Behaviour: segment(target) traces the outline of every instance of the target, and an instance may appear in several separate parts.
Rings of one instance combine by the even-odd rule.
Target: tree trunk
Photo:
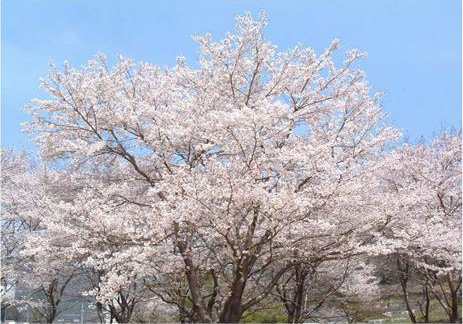
[[[117,323],[129,323],[131,315],[127,310],[125,310],[115,319],[119,322]]]
[[[105,322],[105,318],[103,310],[103,304],[101,302],[97,302],[96,304],[98,319],[99,319],[99,323],[103,323]]]
[[[46,321],[48,323],[53,323],[56,317],[56,310],[52,309],[51,309],[47,316]]]
[[[304,290],[307,273],[301,266],[295,266],[295,283],[296,285],[292,299],[289,303],[289,310],[287,307],[288,313],[288,323],[302,323],[303,321],[302,315],[304,307]]]
[[[429,323],[429,318],[430,300],[429,293],[427,284],[426,283],[424,290],[425,288],[424,294],[425,292],[425,304],[424,317],[424,321],[425,323]]]
[[[449,322],[451,323],[455,323],[459,322],[459,318],[458,307],[459,304],[458,299],[458,291],[459,287],[461,284],[461,276],[458,280],[458,282],[456,286],[454,284],[452,280],[452,278],[450,274],[448,274],[447,277],[448,284],[450,289],[450,311]]]
[[[242,296],[245,286],[244,279],[243,281],[241,277],[237,277],[233,285],[230,297],[226,300],[220,315],[219,319],[220,323],[238,323],[241,318],[242,314]]]
[[[203,298],[201,295],[201,286],[200,281],[197,274],[197,270],[193,262],[191,255],[191,243],[192,237],[185,238],[187,240],[180,239],[179,234],[179,229],[178,224],[174,224],[175,228],[176,240],[176,244],[179,250],[185,265],[185,273],[190,291],[191,296],[192,300],[192,322],[208,323],[213,322],[207,312],[206,306]]]
[[[407,287],[407,285],[409,277],[409,265],[407,261],[403,260],[401,262],[400,256],[397,256],[397,265],[399,273],[399,276],[403,294],[403,299],[408,313],[411,321],[413,323],[417,323],[415,314],[414,313],[410,305],[409,297]]]
[[[259,206],[253,207],[253,217],[251,222],[249,225],[244,241],[243,247],[247,252],[247,256],[242,256],[236,259],[235,262],[234,278],[230,295],[225,302],[219,317],[219,321],[222,323],[238,323],[244,311],[245,311],[242,306],[242,297],[248,278],[248,276],[257,259],[257,254],[259,253],[270,234],[268,232],[262,237],[258,243],[253,243],[254,234],[259,216]],[[253,245],[256,246],[250,250]]]
[[[46,314],[46,322],[49,323],[53,323],[57,315],[57,303],[55,299],[56,295],[56,291],[57,281],[53,280],[49,285],[47,290],[45,291],[46,297],[47,297],[49,306],[48,307],[48,311]]]
[[[190,257],[184,257],[185,264],[187,268],[186,272],[185,272],[190,290],[193,306],[193,313],[192,318],[193,322],[197,322],[208,323],[212,322],[211,318],[208,315],[204,301],[201,295],[201,289],[200,282],[197,275],[196,269],[193,268],[193,263]]]
[[[133,312],[134,307],[137,302],[137,298],[129,298],[129,294],[125,295],[121,290],[117,299],[120,310],[119,310],[112,304],[108,305],[111,313],[111,317],[113,317],[119,323],[129,323]]]
[[[295,298],[296,306],[295,317],[293,321],[293,323],[302,323],[303,319],[301,318],[304,306],[304,290],[306,277],[307,275],[305,271],[299,266],[296,269],[296,294]]]

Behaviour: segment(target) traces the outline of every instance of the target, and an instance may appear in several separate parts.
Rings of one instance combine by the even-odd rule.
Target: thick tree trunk
[[[245,286],[245,282],[241,278],[237,278],[233,284],[231,293],[230,297],[226,300],[219,318],[220,323],[238,323],[241,318],[242,314],[242,295],[244,291]]]
[[[296,270],[296,282],[297,280],[296,289],[295,302],[297,306],[296,308],[295,315],[293,323],[302,323],[303,319],[301,318],[304,306],[304,292],[305,282],[307,274],[306,273],[301,267],[297,267]]]
[[[459,321],[459,316],[458,307],[459,303],[458,292],[459,287],[461,284],[461,276],[458,280],[457,284],[455,286],[450,274],[448,274],[447,277],[448,283],[450,290],[450,311],[449,322],[452,323],[458,323]]]
[[[254,208],[252,221],[248,228],[244,242],[244,249],[247,252],[247,256],[242,256],[236,259],[235,260],[234,280],[231,289],[230,295],[226,300],[219,316],[219,321],[222,323],[238,323],[244,311],[242,304],[242,297],[248,278],[248,276],[252,269],[257,259],[257,255],[260,251],[267,238],[268,234],[264,235],[258,243],[256,243],[254,249],[250,250],[253,245],[253,239],[259,215],[259,208],[258,206]]]
[[[132,313],[130,308],[128,307],[124,307],[123,309],[116,318],[116,319],[118,322],[119,323],[129,323],[129,322],[131,318]]]
[[[51,309],[49,313],[47,315],[46,322],[49,323],[53,323],[56,317],[56,310],[52,309]]]
[[[305,320],[301,317],[304,309],[304,290],[307,273],[301,266],[295,266],[295,287],[294,294],[288,304],[287,310],[288,314],[288,323],[301,323]]]
[[[457,323],[459,322],[458,305],[456,304],[454,305],[452,305],[451,314],[451,316],[449,318],[449,322],[452,323]]]
[[[192,238],[190,237],[185,240],[179,238],[179,231],[178,224],[175,224],[176,240],[176,244],[179,250],[185,265],[185,273],[190,291],[191,296],[192,300],[192,322],[208,323],[213,322],[211,318],[208,314],[205,302],[201,294],[201,286],[200,282],[195,265],[191,256],[191,242]]]
[[[400,256],[397,256],[397,265],[399,273],[399,277],[402,289],[403,295],[403,299],[408,313],[411,321],[413,323],[417,323],[415,314],[414,313],[412,308],[411,308],[408,291],[407,286],[408,281],[409,277],[409,265],[407,261],[403,260],[400,259]]]
[[[53,280],[49,285],[47,290],[45,291],[46,297],[47,297],[49,306],[48,307],[48,311],[46,314],[46,322],[49,323],[53,323],[57,315],[57,307],[59,302],[59,298],[57,302],[55,299],[57,297],[56,294],[56,289],[57,281]]]
[[[241,304],[241,297],[237,295],[234,294],[234,295],[227,299],[220,317],[220,323],[238,323],[240,320],[242,315]]]
[[[103,304],[101,302],[97,302],[96,304],[97,312],[99,323],[103,323],[105,322],[105,318],[103,310]]]
[[[197,275],[196,269],[193,268],[193,263],[190,257],[184,257],[184,261],[186,266],[188,270],[185,272],[190,290],[193,306],[193,313],[192,318],[193,322],[197,322],[208,323],[212,321],[207,312],[205,304],[203,299],[201,295],[201,288],[199,279]]]

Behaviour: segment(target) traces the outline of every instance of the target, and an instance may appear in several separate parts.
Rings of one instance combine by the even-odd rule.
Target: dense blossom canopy
[[[167,303],[164,281],[175,286],[168,278],[184,277],[191,300],[190,321],[238,322],[244,313],[267,297],[290,272],[309,266],[322,272],[334,265],[357,264],[338,273],[340,293],[372,295],[377,292],[371,266],[363,257],[387,253],[409,253],[420,266],[437,267],[444,272],[459,269],[461,226],[457,216],[461,213],[461,148],[459,136],[444,135],[428,145],[404,146],[387,153],[386,145],[399,139],[401,133],[384,123],[385,114],[380,103],[381,94],[371,95],[365,73],[355,68],[357,60],[365,54],[356,49],[348,51],[346,59],[338,66],[332,56],[340,45],[336,39],[321,56],[300,44],[282,53],[263,38],[266,15],[257,20],[247,15],[237,18],[236,32],[217,42],[209,35],[195,37],[201,49],[197,68],[190,67],[181,56],[173,68],[163,68],[147,63],[135,63],[123,56],[110,70],[103,55],[99,55],[78,71],[65,63],[62,72],[52,65],[49,78],[41,83],[50,96],[45,100],[34,100],[27,109],[34,119],[26,126],[40,149],[43,160],[33,173],[25,172],[26,160],[18,167],[8,167],[12,160],[2,160],[4,170],[2,203],[8,206],[6,217],[29,220],[38,225],[28,230],[27,239],[20,242],[20,256],[35,262],[32,272],[45,278],[54,269],[72,273],[74,268],[98,274],[98,279],[85,293],[95,295],[98,303],[113,306],[114,299],[128,291],[137,296],[132,284],[142,281]]]

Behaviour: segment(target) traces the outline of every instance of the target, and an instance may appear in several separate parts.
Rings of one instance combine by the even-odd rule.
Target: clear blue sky
[[[2,145],[31,148],[19,124],[29,118],[21,109],[33,97],[43,98],[44,94],[38,87],[38,79],[47,75],[48,61],[53,60],[60,65],[66,59],[74,66],[80,66],[98,52],[104,52],[111,60],[119,53],[133,58],[165,66],[172,66],[177,55],[184,55],[191,64],[197,59],[198,48],[191,38],[191,34],[211,32],[217,40],[234,27],[234,15],[249,11],[256,15],[262,9],[270,14],[270,23],[266,31],[266,37],[283,50],[300,42],[321,52],[334,38],[340,38],[343,45],[342,50],[357,47],[368,52],[368,57],[359,64],[367,73],[373,90],[386,92],[383,102],[386,111],[390,113],[390,122],[406,131],[412,140],[422,135],[429,136],[440,129],[443,122],[458,127],[461,123],[461,2],[440,0],[432,1],[389,1],[264,1],[167,1],[161,2],[149,1],[60,1],[2,1],[1,14],[1,100],[2,114],[1,127]]]

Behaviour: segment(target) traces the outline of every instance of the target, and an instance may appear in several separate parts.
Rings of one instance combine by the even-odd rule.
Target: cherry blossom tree
[[[136,304],[141,300],[138,295],[142,289],[141,280],[126,271],[132,263],[126,262],[126,267],[122,270],[115,265],[120,261],[117,257],[121,249],[127,248],[122,232],[118,233],[120,239],[115,245],[112,231],[105,232],[107,226],[111,228],[114,224],[109,217],[111,209],[116,204],[102,206],[103,197],[97,193],[103,182],[107,183],[105,170],[92,168],[84,172],[78,168],[53,168],[39,161],[32,163],[24,154],[18,155],[11,151],[2,151],[2,217],[2,249],[7,257],[2,260],[4,282],[11,282],[10,286],[16,284],[29,290],[28,296],[15,301],[16,304],[27,305],[48,322],[53,322],[62,310],[62,305],[69,300],[81,299],[89,295],[97,298],[96,304],[100,321],[104,320],[104,307],[119,322],[128,322]],[[92,209],[94,216],[98,214],[98,208],[107,222],[97,218],[93,222],[89,222],[87,210]],[[67,290],[71,284],[79,290],[69,294]],[[102,280],[109,284],[100,287]],[[85,277],[95,280],[81,281]],[[106,255],[111,257],[102,263]],[[94,178],[91,183],[87,180]]]
[[[22,193],[24,189],[19,180],[21,174],[27,172],[26,162],[27,158],[25,153],[17,154],[11,150],[1,149],[0,154],[2,169],[1,177],[2,197],[2,203],[1,208],[2,212],[1,227],[1,254],[2,258],[1,281],[2,290],[1,294],[2,304],[2,317],[5,310],[14,304],[14,300],[11,295],[15,288],[18,278],[15,272],[16,268],[21,266],[22,260],[20,253],[24,245],[24,237],[27,232],[34,229],[37,226],[35,222],[31,222],[26,216],[20,218],[16,202],[23,199]]]
[[[461,301],[461,209],[462,205],[461,190],[461,133],[444,131],[434,137],[431,143],[427,144],[423,141],[413,145],[407,144],[392,151],[387,158],[383,160],[384,170],[381,176],[384,181],[383,200],[390,223],[381,240],[383,245],[388,247],[395,256],[405,303],[412,322],[418,321],[412,308],[407,284],[413,276],[423,283],[427,301],[425,306],[424,319],[429,320],[429,295],[433,296],[443,308],[448,315],[450,322],[457,322],[461,316],[458,312],[458,306]]]
[[[282,301],[287,312],[288,316],[288,323],[302,323],[310,319],[316,319],[320,316],[320,312],[326,310],[327,306],[333,313],[337,312],[336,317],[345,317],[350,322],[352,314],[350,314],[349,303],[361,303],[379,297],[378,282],[373,275],[374,268],[359,257],[352,257],[345,260],[324,261],[304,267],[300,265],[295,267],[295,271],[286,273],[276,288],[275,296]]]
[[[372,238],[371,231],[377,231],[385,221],[384,215],[368,202],[355,198],[369,187],[358,179],[367,179],[370,171],[367,161],[380,155],[384,145],[398,138],[400,133],[383,123],[385,115],[380,104],[380,93],[371,97],[365,73],[356,68],[357,61],[365,54],[356,49],[347,51],[347,57],[338,68],[332,58],[339,45],[337,39],[318,57],[312,49],[299,45],[284,52],[277,52],[276,47],[264,39],[263,31],[268,19],[264,14],[257,20],[246,14],[237,18],[236,34],[227,34],[223,40],[215,42],[210,35],[196,37],[200,50],[198,68],[190,68],[181,56],[173,68],[165,69],[146,63],[136,63],[122,57],[112,70],[107,67],[105,58],[100,55],[78,71],[65,63],[63,72],[52,65],[49,77],[41,85],[49,94],[48,100],[36,100],[27,108],[34,120],[25,126],[34,136],[43,158],[60,163],[59,172],[69,169],[80,171],[68,177],[66,185],[75,182],[71,198],[48,199],[53,210],[41,220],[47,230],[47,246],[65,248],[67,257],[104,271],[103,279],[95,293],[100,300],[110,301],[123,289],[133,284],[133,279],[160,271],[184,274],[191,300],[191,320],[201,322],[238,322],[244,312],[260,302],[273,291],[281,277],[306,259],[342,259],[363,251]],[[64,247],[55,242],[55,237],[68,238]]]
[[[34,308],[36,312],[48,322],[53,322],[61,310],[59,305],[65,298],[64,292],[66,287],[74,276],[74,271],[70,269],[65,257],[57,248],[49,249],[33,239],[46,233],[45,224],[41,221],[46,218],[46,209],[42,206],[43,197],[55,196],[50,192],[50,185],[55,180],[46,168],[42,168],[31,160],[25,153],[18,154],[10,150],[1,150],[2,168],[2,280],[8,286],[19,286],[26,287],[31,291],[28,295],[12,302],[17,306],[28,305]]]
[[[234,323],[268,299],[277,296],[288,312],[288,322],[300,322],[313,317],[324,307],[333,307],[352,320],[351,303],[364,302],[378,293],[367,256],[385,255],[394,259],[410,320],[418,321],[408,296],[411,275],[420,280],[426,292],[423,316],[428,319],[431,297],[443,307],[451,322],[457,321],[461,287],[461,134],[442,132],[430,143],[407,144],[390,150],[388,145],[401,137],[399,132],[386,124],[380,94],[371,95],[365,73],[358,69],[358,60],[366,54],[357,49],[349,50],[343,62],[336,57],[340,42],[335,39],[321,55],[301,44],[282,52],[263,37],[268,18],[264,13],[256,21],[249,14],[237,17],[236,31],[215,42],[211,35],[195,36],[200,52],[197,67],[190,67],[182,56],[171,69],[121,57],[112,69],[101,54],[77,70],[65,62],[62,70],[51,64],[49,78],[40,82],[49,98],[34,100],[27,108],[33,120],[25,125],[40,150],[41,157],[35,165],[24,155],[2,150],[2,282],[20,281],[44,292],[47,322],[55,320],[70,282],[86,278],[80,295],[94,298],[100,322],[106,309],[119,324],[129,322],[138,304],[162,302],[177,309],[180,321]]]

